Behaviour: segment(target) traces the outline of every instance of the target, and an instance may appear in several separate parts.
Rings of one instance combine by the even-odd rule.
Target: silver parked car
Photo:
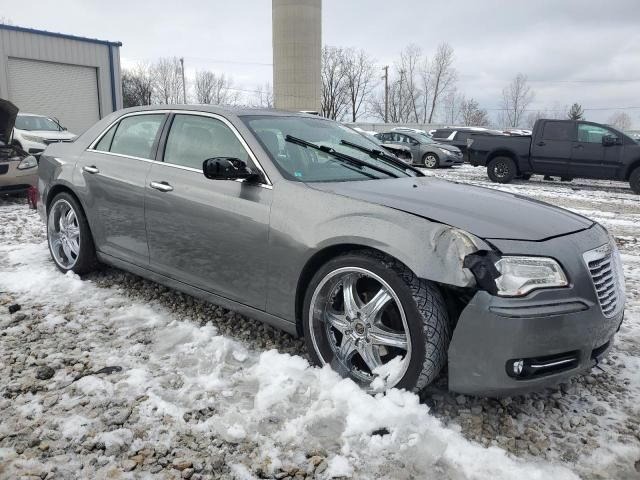
[[[601,225],[565,210],[506,193],[430,178],[378,148],[376,143],[338,123],[310,115],[258,110],[228,110],[203,105],[129,108],[109,115],[72,143],[50,145],[41,158],[38,183],[40,212],[46,221],[50,254],[60,271],[89,272],[100,262],[124,269],[248,315],[305,338],[311,357],[318,364],[327,364],[367,388],[380,389],[394,386],[418,391],[433,381],[446,364],[450,389],[464,393],[503,394],[544,387],[594,366],[608,351],[623,317],[624,291],[620,260],[614,243]]]
[[[374,135],[384,144],[396,144],[408,146],[411,150],[414,165],[421,166],[428,168],[449,167],[458,164],[464,164],[464,159],[461,150],[455,146],[436,142],[427,134],[411,129],[397,129],[392,131],[380,133]]]

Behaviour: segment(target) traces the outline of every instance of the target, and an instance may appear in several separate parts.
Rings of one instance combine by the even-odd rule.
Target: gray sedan
[[[302,114],[254,110],[229,110],[205,106],[164,106],[123,110],[106,117],[71,144],[50,145],[41,157],[38,184],[40,213],[47,222],[48,245],[54,262],[62,272],[87,273],[102,263],[121,268],[253,317],[304,338],[314,363],[328,365],[370,390],[398,387],[418,391],[430,384],[446,365],[450,389],[463,393],[502,394],[540,388],[590,368],[607,353],[623,317],[624,291],[619,254],[605,229],[593,221],[561,209],[505,193],[426,177],[356,132],[333,121]]]
[[[449,167],[458,164],[464,163],[463,155],[460,149],[454,146],[443,143],[439,143],[435,141],[425,133],[420,133],[413,130],[405,129],[407,130],[397,130],[381,133],[374,135],[384,144],[396,144],[408,146],[411,150],[414,165],[421,166],[428,168]]]

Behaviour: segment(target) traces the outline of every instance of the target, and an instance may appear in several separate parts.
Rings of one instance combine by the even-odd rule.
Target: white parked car
[[[13,134],[12,143],[17,145],[25,151],[33,155],[39,155],[50,143],[67,142],[71,142],[78,136],[68,131],[56,120],[46,116],[24,113],[19,113],[16,119]]]

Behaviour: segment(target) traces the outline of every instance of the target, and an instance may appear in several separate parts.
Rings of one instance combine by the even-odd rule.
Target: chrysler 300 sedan
[[[500,395],[543,387],[594,366],[608,352],[623,318],[624,290],[620,258],[613,240],[601,225],[565,210],[507,193],[430,178],[386,152],[358,132],[337,123],[310,115],[258,110],[230,110],[205,106],[168,106],[121,110],[103,119],[72,143],[50,145],[41,158],[39,173],[39,208],[46,223],[50,253],[59,270],[85,274],[101,263],[121,268],[303,336],[313,362],[329,366],[370,390],[395,387],[418,391],[434,380],[445,366],[451,391]]]

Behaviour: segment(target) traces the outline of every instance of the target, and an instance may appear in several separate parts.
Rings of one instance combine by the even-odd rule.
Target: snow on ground
[[[262,324],[109,267],[83,278],[59,273],[49,258],[41,222],[24,204],[11,201],[0,203],[0,472],[0,477],[79,478],[140,478],[154,474],[162,478],[376,478],[499,479],[640,478],[640,346],[640,254],[635,224],[640,215],[640,200],[622,187],[604,182],[545,183],[536,181],[498,187],[572,208],[602,221],[616,236],[622,250],[628,287],[627,315],[611,357],[603,367],[555,389],[519,397],[496,400],[456,396],[437,385],[422,397],[397,390],[371,397],[330,370],[310,367],[301,341]],[[468,166],[428,173],[470,183],[487,185],[483,171]],[[9,315],[8,304],[20,303],[21,311]]]

